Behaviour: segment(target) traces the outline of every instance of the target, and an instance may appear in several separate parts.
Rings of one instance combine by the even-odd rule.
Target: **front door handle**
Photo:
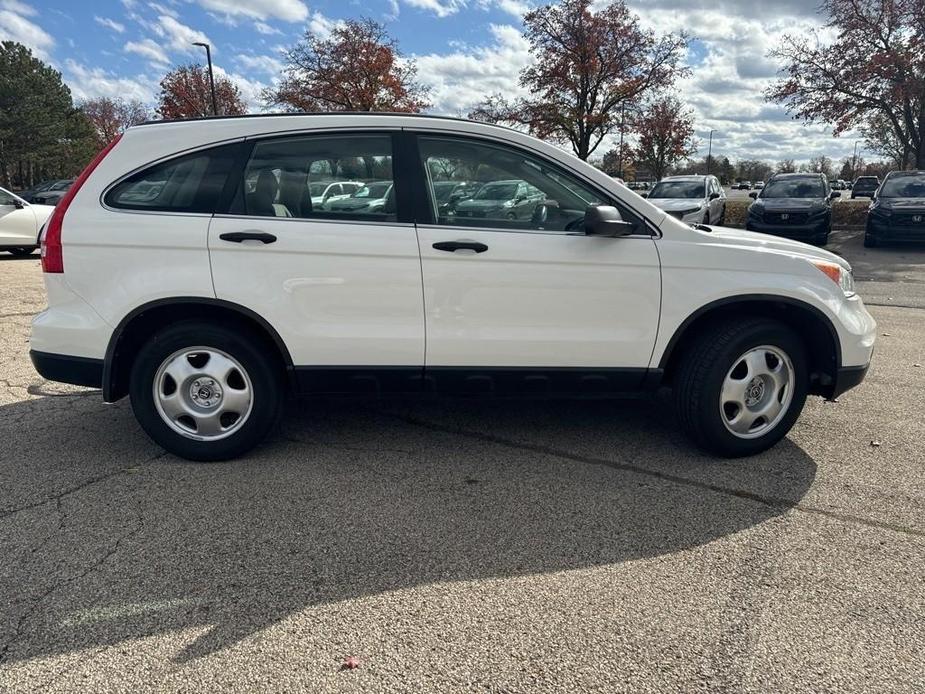
[[[488,246],[484,243],[469,241],[448,241],[435,243],[431,246],[437,250],[449,252],[454,252],[460,250],[470,250],[476,253],[481,253],[488,250]]]
[[[278,238],[274,235],[266,232],[258,231],[246,231],[242,232],[230,232],[222,234],[218,237],[222,240],[238,243],[249,240],[255,240],[267,244],[274,243]]]

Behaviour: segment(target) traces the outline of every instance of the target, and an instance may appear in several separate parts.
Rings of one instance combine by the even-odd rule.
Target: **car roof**
[[[708,177],[708,175],[677,175],[673,176],[662,177],[661,181],[670,180],[702,180]],[[713,177],[710,174],[709,177]]]
[[[918,176],[925,175],[925,170],[906,170],[902,171],[892,171],[887,174],[888,177],[913,176]]]
[[[772,177],[776,179],[783,178],[816,178],[823,177],[824,174],[816,172],[790,172],[786,173],[781,173],[773,174]]]

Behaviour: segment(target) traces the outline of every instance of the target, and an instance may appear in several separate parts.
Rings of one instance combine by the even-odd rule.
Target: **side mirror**
[[[757,192],[749,192],[748,196],[753,199],[757,199]]]
[[[639,195],[644,198],[648,198],[649,194],[649,192],[644,190],[640,192]]]
[[[590,236],[613,237],[619,237],[631,235],[635,230],[635,224],[623,220],[618,210],[614,207],[602,205],[587,207],[585,214],[583,227],[586,235]]]
[[[13,206],[18,209],[23,209],[26,205],[26,203],[21,200],[14,198],[13,201]]]
[[[837,191],[832,191],[830,194],[830,199],[835,200],[833,199],[839,198],[841,197],[841,193]]]
[[[720,193],[714,192],[709,195],[709,199],[712,201],[717,199],[720,197]]]

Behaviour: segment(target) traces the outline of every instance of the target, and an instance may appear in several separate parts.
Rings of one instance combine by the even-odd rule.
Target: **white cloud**
[[[158,36],[166,40],[166,48],[185,54],[197,54],[203,50],[193,45],[196,41],[213,45],[207,35],[202,32],[186,26],[170,15],[161,15],[153,29]]]
[[[48,59],[50,50],[54,47],[55,42],[51,35],[23,15],[32,15],[32,8],[19,2],[5,2],[2,6],[9,9],[0,9],[0,40],[7,40],[22,43],[32,50],[35,55],[41,59]]]
[[[125,30],[125,26],[117,21],[111,19],[98,16],[94,16],[94,20],[100,25],[111,29],[116,32],[122,34]]]
[[[119,76],[96,67],[91,67],[78,63],[71,59],[66,59],[63,71],[66,81],[76,99],[80,100],[98,97],[123,98],[128,100],[137,99],[148,105],[155,101],[155,89],[157,85],[156,79],[141,75],[134,77]]]
[[[309,32],[321,38],[325,38],[329,36],[332,30],[337,27],[343,25],[343,21],[330,19],[321,13],[316,11],[313,14],[308,26]]]
[[[33,7],[19,0],[2,0],[0,3],[0,8],[25,16],[34,16],[38,13]]]
[[[477,103],[490,94],[500,92],[509,97],[523,95],[518,83],[519,72],[530,62],[528,46],[519,29],[509,25],[490,25],[489,30],[494,39],[493,45],[468,49],[462,47],[451,53],[414,56],[418,67],[418,79],[431,88],[431,99],[434,112],[454,115],[465,115]]]
[[[163,15],[167,15],[172,17],[176,19],[180,16],[177,11],[163,4],[156,2],[149,2],[148,5],[150,8],[159,14]]]
[[[431,11],[438,17],[446,17],[455,14],[466,5],[466,0],[404,0],[407,4],[417,8]]]
[[[148,59],[158,66],[165,66],[170,63],[169,58],[159,44],[151,39],[145,39],[139,42],[127,42],[124,47],[124,51],[139,55]]]
[[[270,85],[258,80],[254,80],[240,74],[230,72],[217,65],[214,68],[216,77],[224,77],[230,80],[240,91],[242,97],[247,104],[251,112],[258,112],[266,110],[263,103],[261,96],[262,91]]]
[[[279,75],[283,69],[283,63],[276,57],[265,55],[253,55],[241,54],[235,58],[235,62],[247,71],[262,72],[274,76]]]
[[[258,33],[265,35],[269,35],[282,34],[279,30],[266,23],[261,21],[256,21],[254,26]]]
[[[248,0],[244,3],[240,0],[194,0],[204,9],[231,16],[237,15],[262,20],[273,18],[289,22],[300,22],[305,20],[309,15],[308,7],[300,0]]]

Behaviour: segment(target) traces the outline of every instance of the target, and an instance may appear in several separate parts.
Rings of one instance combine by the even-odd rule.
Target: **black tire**
[[[803,409],[808,391],[808,371],[805,347],[797,334],[785,324],[770,319],[757,318],[717,323],[703,332],[687,347],[674,381],[674,395],[677,418],[682,429],[702,450],[725,457],[736,457],[752,455],[769,449],[788,433]],[[727,375],[742,355],[754,348],[766,345],[782,350],[789,358],[794,370],[794,386],[789,406],[775,426],[757,438],[741,438],[727,429],[722,411],[720,394]]]
[[[267,358],[267,351],[260,341],[244,331],[234,331],[217,325],[193,321],[184,321],[164,329],[157,333],[140,349],[132,366],[129,391],[134,414],[145,432],[159,445],[172,454],[194,461],[223,461],[243,455],[261,442],[276,424],[282,412],[284,389],[283,369],[275,360]],[[155,403],[154,382],[158,370],[167,358],[180,350],[193,347],[214,348],[237,360],[248,376],[253,390],[250,413],[239,429],[225,438],[209,441],[194,440],[175,431],[161,416]]]
[[[720,216],[717,222],[717,226],[724,226],[725,222],[726,207],[724,205]]]
[[[708,225],[710,224],[710,212],[708,208],[704,213],[704,217],[701,224]]]
[[[7,249],[9,253],[16,257],[25,257],[31,255],[35,250],[35,248],[14,248],[10,249]]]

